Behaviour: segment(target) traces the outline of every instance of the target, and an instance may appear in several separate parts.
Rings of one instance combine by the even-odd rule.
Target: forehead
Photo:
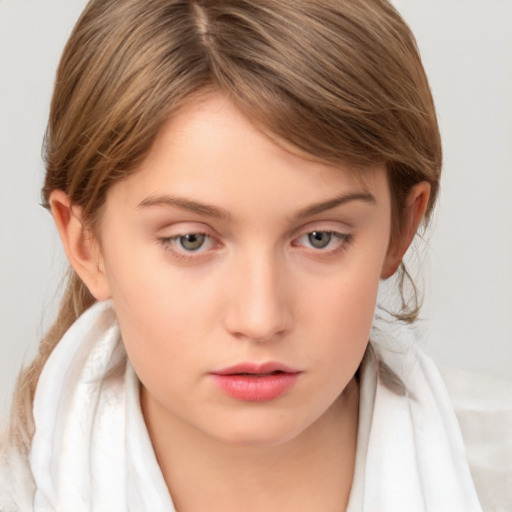
[[[341,193],[370,192],[381,202],[386,202],[389,194],[384,166],[356,169],[344,164],[330,165],[316,160],[287,143],[276,139],[249,121],[230,101],[220,94],[212,94],[188,104],[176,113],[162,128],[151,150],[136,172],[126,180],[114,185],[111,195],[118,196],[123,202],[131,204],[143,200],[149,196],[163,193],[187,197],[233,208],[247,206],[263,208],[271,202],[296,208]]]

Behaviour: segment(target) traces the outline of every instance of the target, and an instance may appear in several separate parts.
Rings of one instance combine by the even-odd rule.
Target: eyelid
[[[181,222],[166,227],[160,230],[157,236],[157,242],[162,245],[165,251],[178,259],[192,261],[211,256],[211,251],[220,248],[222,244],[219,239],[210,227],[204,224],[195,222]],[[177,246],[177,240],[188,235],[201,235],[205,237],[209,240],[209,246],[205,249],[200,248],[196,250],[186,250]]]
[[[161,245],[165,253],[180,261],[188,263],[200,262],[210,258],[214,255],[214,252],[221,248],[221,244],[216,239],[205,233],[194,232],[196,233],[189,232],[189,233],[174,235],[170,237],[160,237],[158,241]],[[183,248],[179,248],[176,243],[176,240],[188,234],[201,234],[206,236],[210,241],[210,246],[204,249],[200,248],[196,250],[187,250]]]
[[[308,236],[315,232],[320,233],[326,233],[334,237],[339,239],[341,244],[347,243],[353,239],[353,235],[339,232],[331,230],[320,230],[316,230],[308,231],[303,233],[297,237],[294,238],[294,242],[306,236]],[[328,249],[318,248],[313,249],[320,252],[328,252]]]
[[[183,251],[185,253],[195,253],[204,252],[215,242],[209,235],[205,233],[195,232],[192,233],[180,234],[165,238],[163,240],[177,245],[179,251]],[[192,236],[197,237],[202,237],[201,244],[197,249],[188,249],[183,246],[183,239],[185,239]],[[182,247],[180,248],[178,244],[181,242]],[[202,247],[206,245],[205,249]]]
[[[315,221],[302,226],[298,229],[293,237],[291,244],[292,246],[305,251],[317,257],[327,257],[336,255],[345,250],[352,242],[354,237],[353,232],[353,228],[345,223],[330,221]],[[312,247],[304,243],[300,243],[300,238],[308,236],[314,232],[329,233],[338,238],[338,242],[334,247],[318,248]],[[331,239],[328,245],[332,243]]]
[[[299,228],[295,228],[291,236],[294,240],[295,239],[303,235],[314,232],[314,231],[323,232],[339,233],[341,235],[348,235],[353,233],[354,228],[351,224],[344,222],[328,220],[313,221],[303,224]]]

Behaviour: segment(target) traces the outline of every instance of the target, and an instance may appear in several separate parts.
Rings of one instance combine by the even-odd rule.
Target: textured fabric
[[[465,448],[457,419],[445,385],[434,363],[418,349],[413,339],[379,336],[375,332],[373,336],[378,369],[376,391],[366,461],[363,511],[383,510],[390,512],[451,512],[455,511],[476,512],[482,510],[473,482],[465,453]]]
[[[377,362],[374,351],[369,347],[366,352],[361,365],[357,374],[359,381],[359,414],[355,465],[351,490],[346,512],[359,512],[363,511],[365,476],[367,453],[377,386],[377,375],[378,369]]]
[[[487,376],[445,366],[439,365],[440,374],[447,390],[462,433],[466,457],[483,512],[512,512],[512,383],[495,379]],[[356,459],[354,478],[349,504],[346,512],[359,512],[363,511],[366,464],[369,440],[379,373],[381,381],[391,381],[390,385],[399,393],[402,385],[405,392],[405,386],[401,379],[391,375],[388,368],[380,364],[374,351],[370,350],[366,353],[360,372],[361,376],[359,422]],[[373,333],[372,337],[382,342],[383,333]],[[388,339],[386,343],[389,349],[393,344]],[[404,337],[402,328],[400,338]]]
[[[34,403],[36,430],[29,462],[10,460],[11,502],[0,501],[2,510],[69,511],[174,511],[173,505],[152,448],[140,409],[138,381],[127,359],[111,304],[107,302],[95,305],[74,324],[53,352],[41,375]],[[361,398],[356,467],[348,511],[468,512],[481,510],[467,461],[462,437],[450,398],[437,367],[410,342],[373,331],[372,344],[366,355],[360,372]],[[492,465],[492,457],[486,455],[476,459]],[[487,478],[485,470],[477,474]]]
[[[30,464],[35,483],[34,511],[112,512],[131,511],[165,512],[174,510],[169,494],[153,452],[140,410],[138,381],[127,361],[113,309],[109,302],[95,305],[80,318],[65,335],[52,354],[41,375],[34,402],[34,416],[36,427],[30,459]]]

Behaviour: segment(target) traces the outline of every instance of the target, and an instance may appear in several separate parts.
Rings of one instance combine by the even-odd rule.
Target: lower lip
[[[249,375],[237,374],[222,375],[216,374],[212,374],[214,381],[219,387],[223,391],[228,395],[240,401],[257,402],[271,401],[279,397],[293,387],[301,373],[277,373],[275,374]]]

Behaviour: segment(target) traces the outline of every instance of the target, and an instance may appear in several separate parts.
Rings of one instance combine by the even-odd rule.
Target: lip
[[[210,375],[217,386],[225,393],[229,396],[237,400],[251,402],[262,402],[274,400],[281,396],[293,387],[302,373],[302,371],[280,363],[275,362],[257,363],[252,363],[246,362],[211,372]]]

